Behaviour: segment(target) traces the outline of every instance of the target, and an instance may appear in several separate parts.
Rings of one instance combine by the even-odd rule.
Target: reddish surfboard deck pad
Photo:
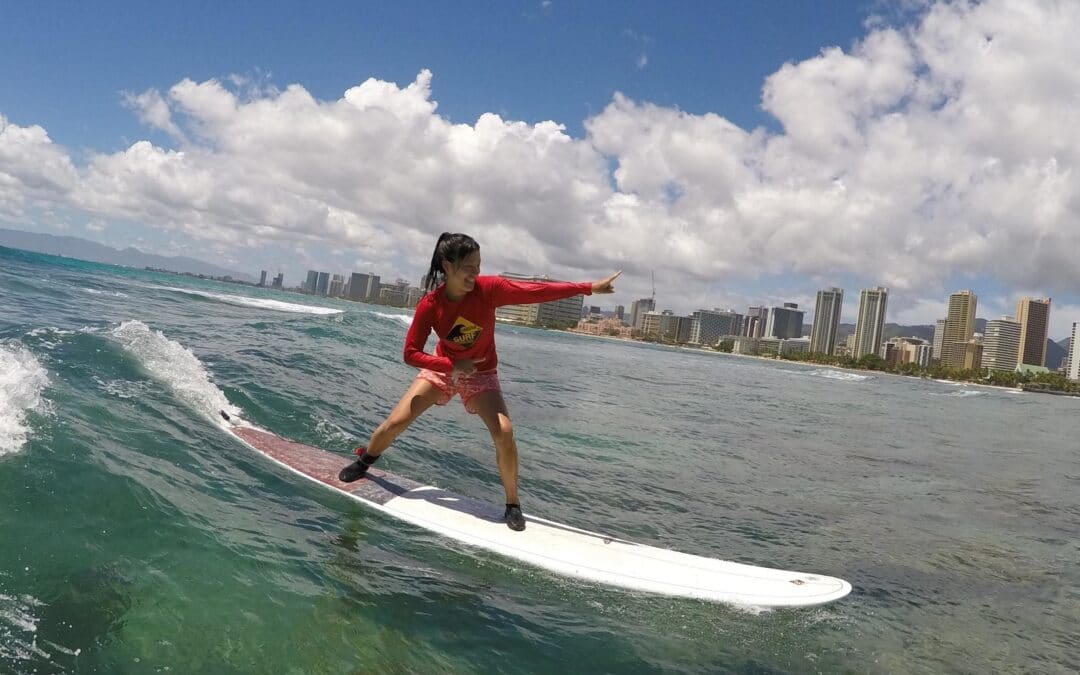
[[[346,457],[304,444],[287,440],[270,433],[249,427],[234,427],[229,431],[265,455],[335,489],[356,495],[367,501],[381,504],[423,484],[370,467],[367,476],[350,484],[337,479],[342,468],[354,461],[352,457]]]

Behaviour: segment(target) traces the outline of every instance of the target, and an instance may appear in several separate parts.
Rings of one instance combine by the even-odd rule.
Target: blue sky
[[[1080,250],[1080,149],[1074,140],[1078,114],[1066,93],[1078,87],[1076,43],[1065,28],[1080,17],[1069,3],[991,0],[975,5],[950,2],[486,2],[482,3],[7,3],[0,31],[0,226],[76,235],[164,254],[192,255],[245,272],[279,268],[297,283],[307,268],[418,278],[439,230],[469,230],[481,240],[488,272],[518,271],[584,279],[617,267],[627,270],[614,304],[646,295],[655,269],[661,306],[680,311],[795,300],[811,312],[816,289],[837,284],[847,289],[844,320],[853,320],[860,287],[890,286],[890,321],[933,323],[951,291],[970,287],[980,294],[980,316],[1008,314],[1019,295],[1052,295],[1055,335],[1080,317],[1080,274],[1065,251]]]
[[[785,62],[814,56],[824,45],[848,45],[863,33],[863,22],[883,6],[856,0],[749,2],[529,2],[358,2],[9,3],[0,30],[5,56],[0,72],[0,109],[14,123],[44,125],[56,141],[72,147],[89,146],[99,150],[118,149],[147,133],[121,104],[121,92],[167,87],[186,77],[198,81],[235,74],[264,77],[281,86],[298,81],[317,98],[330,99],[369,77],[407,83],[424,67],[435,71],[439,112],[454,121],[471,122],[489,110],[526,122],[558,120],[575,136],[582,135],[582,121],[605,107],[615,92],[692,112],[719,112],[745,128],[776,123],[758,107],[763,79]]]

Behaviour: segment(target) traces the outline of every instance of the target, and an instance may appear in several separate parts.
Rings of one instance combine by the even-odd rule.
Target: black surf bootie
[[[362,447],[358,447],[353,452],[359,456],[357,460],[343,468],[340,472],[338,478],[344,482],[353,482],[365,476],[369,467],[376,462],[380,456],[374,456],[367,454],[366,449]]]
[[[523,531],[526,526],[526,522],[519,504],[507,504],[504,514],[504,520],[509,528],[515,531]]]

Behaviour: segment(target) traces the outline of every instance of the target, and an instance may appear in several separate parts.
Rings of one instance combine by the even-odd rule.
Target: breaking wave
[[[38,362],[30,351],[20,345],[8,344],[0,344],[0,456],[18,451],[27,440],[29,429],[26,422],[26,413],[36,409],[42,404],[41,393],[48,383],[48,373]]]
[[[217,293],[177,287],[153,286],[154,288],[202,297],[238,306],[293,313],[303,313],[317,315],[331,315],[342,314],[343,310],[326,307],[299,304],[264,298],[255,298],[247,296]]]
[[[109,334],[135,357],[149,374],[166,385],[183,401],[216,422],[222,409],[231,414],[239,414],[239,410],[229,403],[223,392],[211,382],[209,374],[203,365],[193,353],[179,343],[166,337],[159,331],[153,330],[139,320],[125,321]]]
[[[935,396],[958,397],[970,397],[984,395],[988,392],[963,389],[946,393],[939,393],[935,392],[930,394]]]
[[[386,319],[396,321],[410,327],[413,319],[412,315],[400,314],[395,314],[379,312],[370,312],[374,315]]]
[[[789,370],[785,369],[784,372],[801,375],[844,381],[862,381],[872,379],[872,376],[855,373],[839,370],[824,368],[811,371],[799,370]]]

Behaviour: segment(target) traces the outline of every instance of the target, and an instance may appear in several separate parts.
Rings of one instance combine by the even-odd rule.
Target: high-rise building
[[[314,294],[317,286],[319,273],[315,270],[309,270],[303,287],[303,292],[310,294]]]
[[[641,330],[643,325],[644,314],[655,310],[655,299],[651,298],[644,298],[634,301],[631,306],[630,326],[637,330]]]
[[[409,285],[408,280],[399,278],[393,283],[380,283],[379,301],[394,305],[406,305],[408,297]]]
[[[851,356],[857,359],[867,354],[878,354],[883,340],[888,292],[886,287],[877,287],[872,289],[865,289],[861,291],[858,315],[856,324],[854,344]]]
[[[334,274],[330,281],[328,293],[329,297],[341,297],[343,294],[345,280],[343,276],[338,274]]]
[[[646,312],[642,320],[642,332],[646,335],[651,335],[668,340],[677,340],[682,317],[677,316],[670,310],[664,310],[661,312],[652,311]]]
[[[406,305],[409,307],[416,307],[426,293],[425,289],[418,287],[410,287],[408,295],[406,299]]]
[[[889,364],[904,364],[911,363],[925,367],[929,365],[931,345],[925,340],[917,337],[894,337],[885,342],[883,346],[882,356]]]
[[[1000,319],[988,321],[985,330],[983,344],[982,367],[992,371],[1013,372],[1018,364],[1018,359],[1021,329],[1020,324],[1007,316]]]
[[[272,288],[274,289],[283,290],[283,273],[279,272],[274,278],[272,282]]]
[[[827,290],[819,290],[817,294],[809,351],[816,353],[833,354],[835,350],[837,331],[842,308],[843,296],[843,290],[835,286]]]
[[[931,352],[931,360],[936,361],[940,361],[943,355],[942,352],[944,341],[944,336],[947,323],[947,319],[937,319],[935,327],[933,337]]]
[[[797,303],[784,303],[783,307],[773,307],[769,308],[764,330],[765,337],[774,337],[782,339],[798,338],[802,336],[802,329],[804,312],[798,309]]]
[[[380,275],[368,274],[368,281],[366,299],[373,300],[378,298],[381,290]]]
[[[969,290],[963,290],[950,295],[945,327],[943,334],[941,358],[942,365],[953,368],[963,368],[967,349],[967,343],[973,338],[977,303],[977,295]]]
[[[347,287],[347,295],[348,299],[356,301],[361,301],[378,298],[380,287],[380,279],[378,275],[358,273],[351,274]]]
[[[265,287],[268,273],[265,269],[260,272],[260,280],[258,286],[261,287]]]
[[[846,336],[844,344],[845,350],[847,356],[851,356],[854,352],[856,336],[854,332]]]
[[[1019,363],[1028,365],[1045,366],[1046,346],[1048,332],[1051,298],[1039,299],[1024,297],[1017,303],[1016,314],[1016,321],[1020,324],[1021,330],[1019,349]]]
[[[330,273],[326,272],[319,272],[314,293],[321,296],[327,296],[329,289]]]
[[[1080,322],[1073,322],[1072,327],[1071,338],[1068,353],[1066,368],[1066,374],[1069,379],[1074,380],[1080,380]]]
[[[973,339],[963,344],[963,359],[960,367],[965,370],[978,370],[982,369],[983,343]]]
[[[744,328],[743,335],[749,337],[755,337],[759,338],[764,336],[768,313],[768,308],[764,306],[750,306],[744,320]]]
[[[717,344],[722,336],[738,335],[741,330],[743,318],[740,314],[730,310],[724,311],[716,309],[710,310],[703,309],[695,311],[690,317],[691,321],[690,333],[687,341],[692,344],[699,344],[709,346]]]
[[[695,323],[693,318],[689,316],[681,316],[677,318],[676,336],[675,340],[677,343],[684,344],[689,342],[692,329]]]
[[[619,321],[623,321],[625,313],[625,307],[622,305],[617,305],[615,308],[615,316]]]

